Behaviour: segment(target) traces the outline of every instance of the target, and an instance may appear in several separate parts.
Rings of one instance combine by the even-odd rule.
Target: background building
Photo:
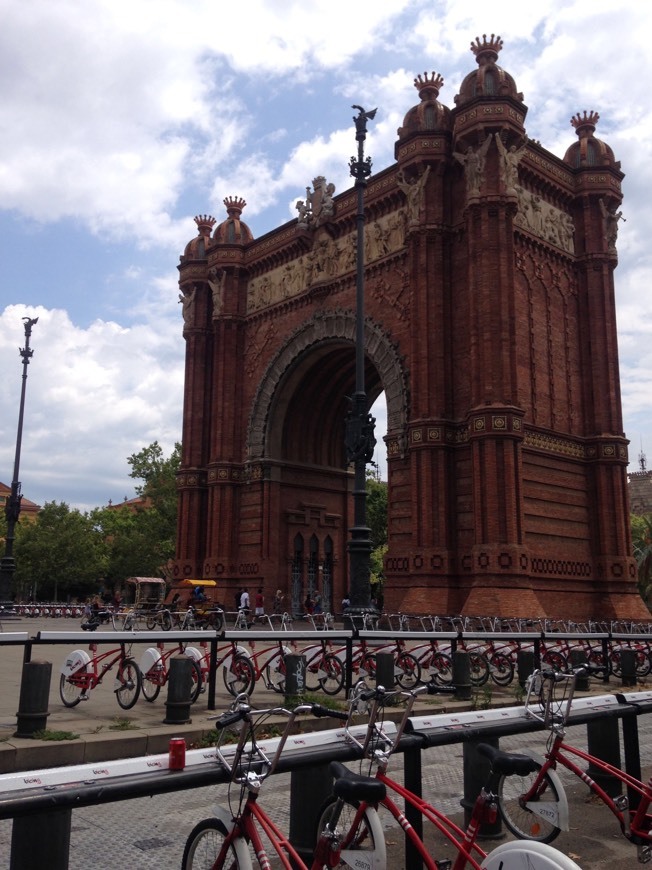
[[[383,390],[386,396],[389,503],[385,604],[390,611],[585,617],[640,617],[646,612],[636,591],[636,566],[630,551],[626,440],[622,425],[613,282],[623,172],[610,147],[594,135],[599,115],[587,111],[572,118],[576,137],[561,160],[525,136],[527,108],[513,78],[496,64],[503,41],[494,37],[472,44],[477,66],[464,79],[451,109],[438,100],[444,80],[436,73],[417,76],[418,103],[407,112],[395,148],[396,163],[371,177],[366,193],[366,387],[371,405]],[[298,610],[307,590],[318,591],[336,610],[347,587],[346,545],[352,520],[351,475],[345,463],[344,423],[354,386],[356,197],[353,188],[336,197],[328,180],[318,174],[297,206],[298,218],[255,240],[242,218],[244,200],[226,198],[227,218],[219,224],[209,215],[196,217],[199,235],[187,245],[179,267],[186,347],[186,371],[176,576],[218,578],[227,592],[244,585],[284,590]]]

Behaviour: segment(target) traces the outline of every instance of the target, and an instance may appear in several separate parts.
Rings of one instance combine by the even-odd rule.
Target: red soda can
[[[186,745],[185,738],[175,737],[177,738],[171,738],[169,744],[169,770],[183,770],[185,767],[185,763]]]

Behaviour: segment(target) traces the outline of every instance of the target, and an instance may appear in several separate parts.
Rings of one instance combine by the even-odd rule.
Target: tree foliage
[[[17,523],[15,544],[16,570],[15,578],[18,595],[24,598],[31,594],[41,600],[63,600],[67,595],[84,597],[97,589],[98,579],[103,576],[107,558],[106,544],[102,536],[94,526],[88,515],[69,507],[65,502],[47,502],[33,521]]]
[[[97,508],[87,514],[70,508],[64,503],[48,502],[33,521],[18,522],[14,549],[16,561],[16,593],[22,599],[33,593],[40,600],[63,600],[68,597],[84,597],[105,587],[120,586],[128,576],[160,576],[169,559],[175,555],[177,506],[176,475],[180,465],[181,446],[177,443],[170,457],[165,457],[157,441],[128,458],[132,477],[143,481],[134,488],[143,501],[140,505],[131,504]]]
[[[652,589],[652,515],[631,515],[631,524],[633,551],[638,566],[638,588],[642,598],[648,605]]]

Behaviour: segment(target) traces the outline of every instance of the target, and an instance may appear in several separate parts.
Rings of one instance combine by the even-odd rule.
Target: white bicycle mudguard
[[[356,850],[342,850],[339,859],[355,870],[386,870],[387,866],[386,845],[384,831],[377,812],[371,807],[367,808],[366,817],[375,847],[374,851]]]
[[[76,672],[86,667],[91,660],[89,655],[85,650],[77,649],[67,655],[60,669],[61,675],[70,676]]]
[[[186,656],[192,659],[196,662],[198,662],[202,659],[204,654],[198,648],[191,646],[187,646],[184,651]]]
[[[161,666],[161,655],[159,650],[153,647],[149,647],[144,652],[141,657],[139,664],[139,670],[144,675],[148,674],[152,669]]]
[[[486,870],[539,870],[581,870],[580,866],[566,855],[548,844],[532,841],[523,841],[519,840],[503,844],[491,852],[484,860],[480,866]]]
[[[539,816],[563,831],[568,831],[570,826],[569,821],[569,811],[567,799],[564,787],[558,775],[554,769],[549,769],[547,772],[557,791],[559,798],[557,802],[550,800],[534,801],[526,803],[526,808],[534,814]],[[541,765],[545,764],[545,759],[537,753],[530,750],[523,750],[522,754],[529,755]]]
[[[233,842],[233,848],[236,854],[238,870],[253,870],[253,864],[251,858],[249,847],[243,837],[236,837]],[[214,816],[224,827],[224,835],[228,834],[234,828],[234,821],[230,811],[227,807],[217,806],[214,809]]]

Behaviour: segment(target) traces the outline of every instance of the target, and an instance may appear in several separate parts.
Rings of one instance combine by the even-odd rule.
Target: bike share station
[[[0,775],[0,818],[13,818],[11,870],[29,870],[46,866],[51,870],[68,870],[72,809],[228,782],[213,749],[192,749],[180,754],[176,743],[168,752],[132,758],[11,773]],[[543,723],[526,715],[525,706],[411,716],[397,750],[404,755],[405,786],[416,794],[421,794],[421,753],[429,747],[462,743],[464,755],[464,810],[472,805],[486,775],[475,747],[482,742],[498,746],[500,737],[544,729]],[[319,807],[333,785],[327,766],[334,760],[345,762],[359,759],[342,726],[304,732],[289,737],[276,771],[291,773],[290,838],[301,855],[309,855],[313,844],[306,841]],[[569,717],[569,725],[587,725],[590,753],[620,765],[619,719],[623,724],[626,771],[636,779],[641,777],[637,716],[652,711],[652,691],[640,691],[575,698]],[[33,648],[41,644],[88,642],[86,632],[41,632],[31,640],[26,632],[2,633],[0,643],[24,645],[25,653],[16,735],[27,737],[46,725],[51,663],[31,661]],[[172,641],[207,640],[215,657],[218,640],[278,640],[279,632],[201,632],[105,632],[94,637],[99,643],[153,643],[163,638]],[[165,723],[174,726],[190,721],[191,658],[178,656],[168,686]],[[300,699],[305,682],[305,657],[292,653],[286,657],[286,698]],[[467,653],[454,651],[454,682],[463,702],[470,698]],[[393,685],[394,666],[391,654],[378,653],[376,683]],[[524,653],[518,670],[521,683],[538,662],[536,653]],[[623,686],[635,685],[634,663],[623,650]],[[283,641],[315,641],[315,632],[284,631]],[[356,632],[328,632],[328,637],[351,646]],[[208,709],[215,709],[215,668],[209,682]],[[422,834],[422,817],[405,812],[418,834]],[[278,745],[278,737],[260,743],[272,755]],[[417,640],[432,636],[414,631],[405,638]],[[386,632],[360,632],[373,641]],[[407,857],[407,866],[416,870],[420,865],[412,856]],[[352,680],[349,668],[347,690]]]

